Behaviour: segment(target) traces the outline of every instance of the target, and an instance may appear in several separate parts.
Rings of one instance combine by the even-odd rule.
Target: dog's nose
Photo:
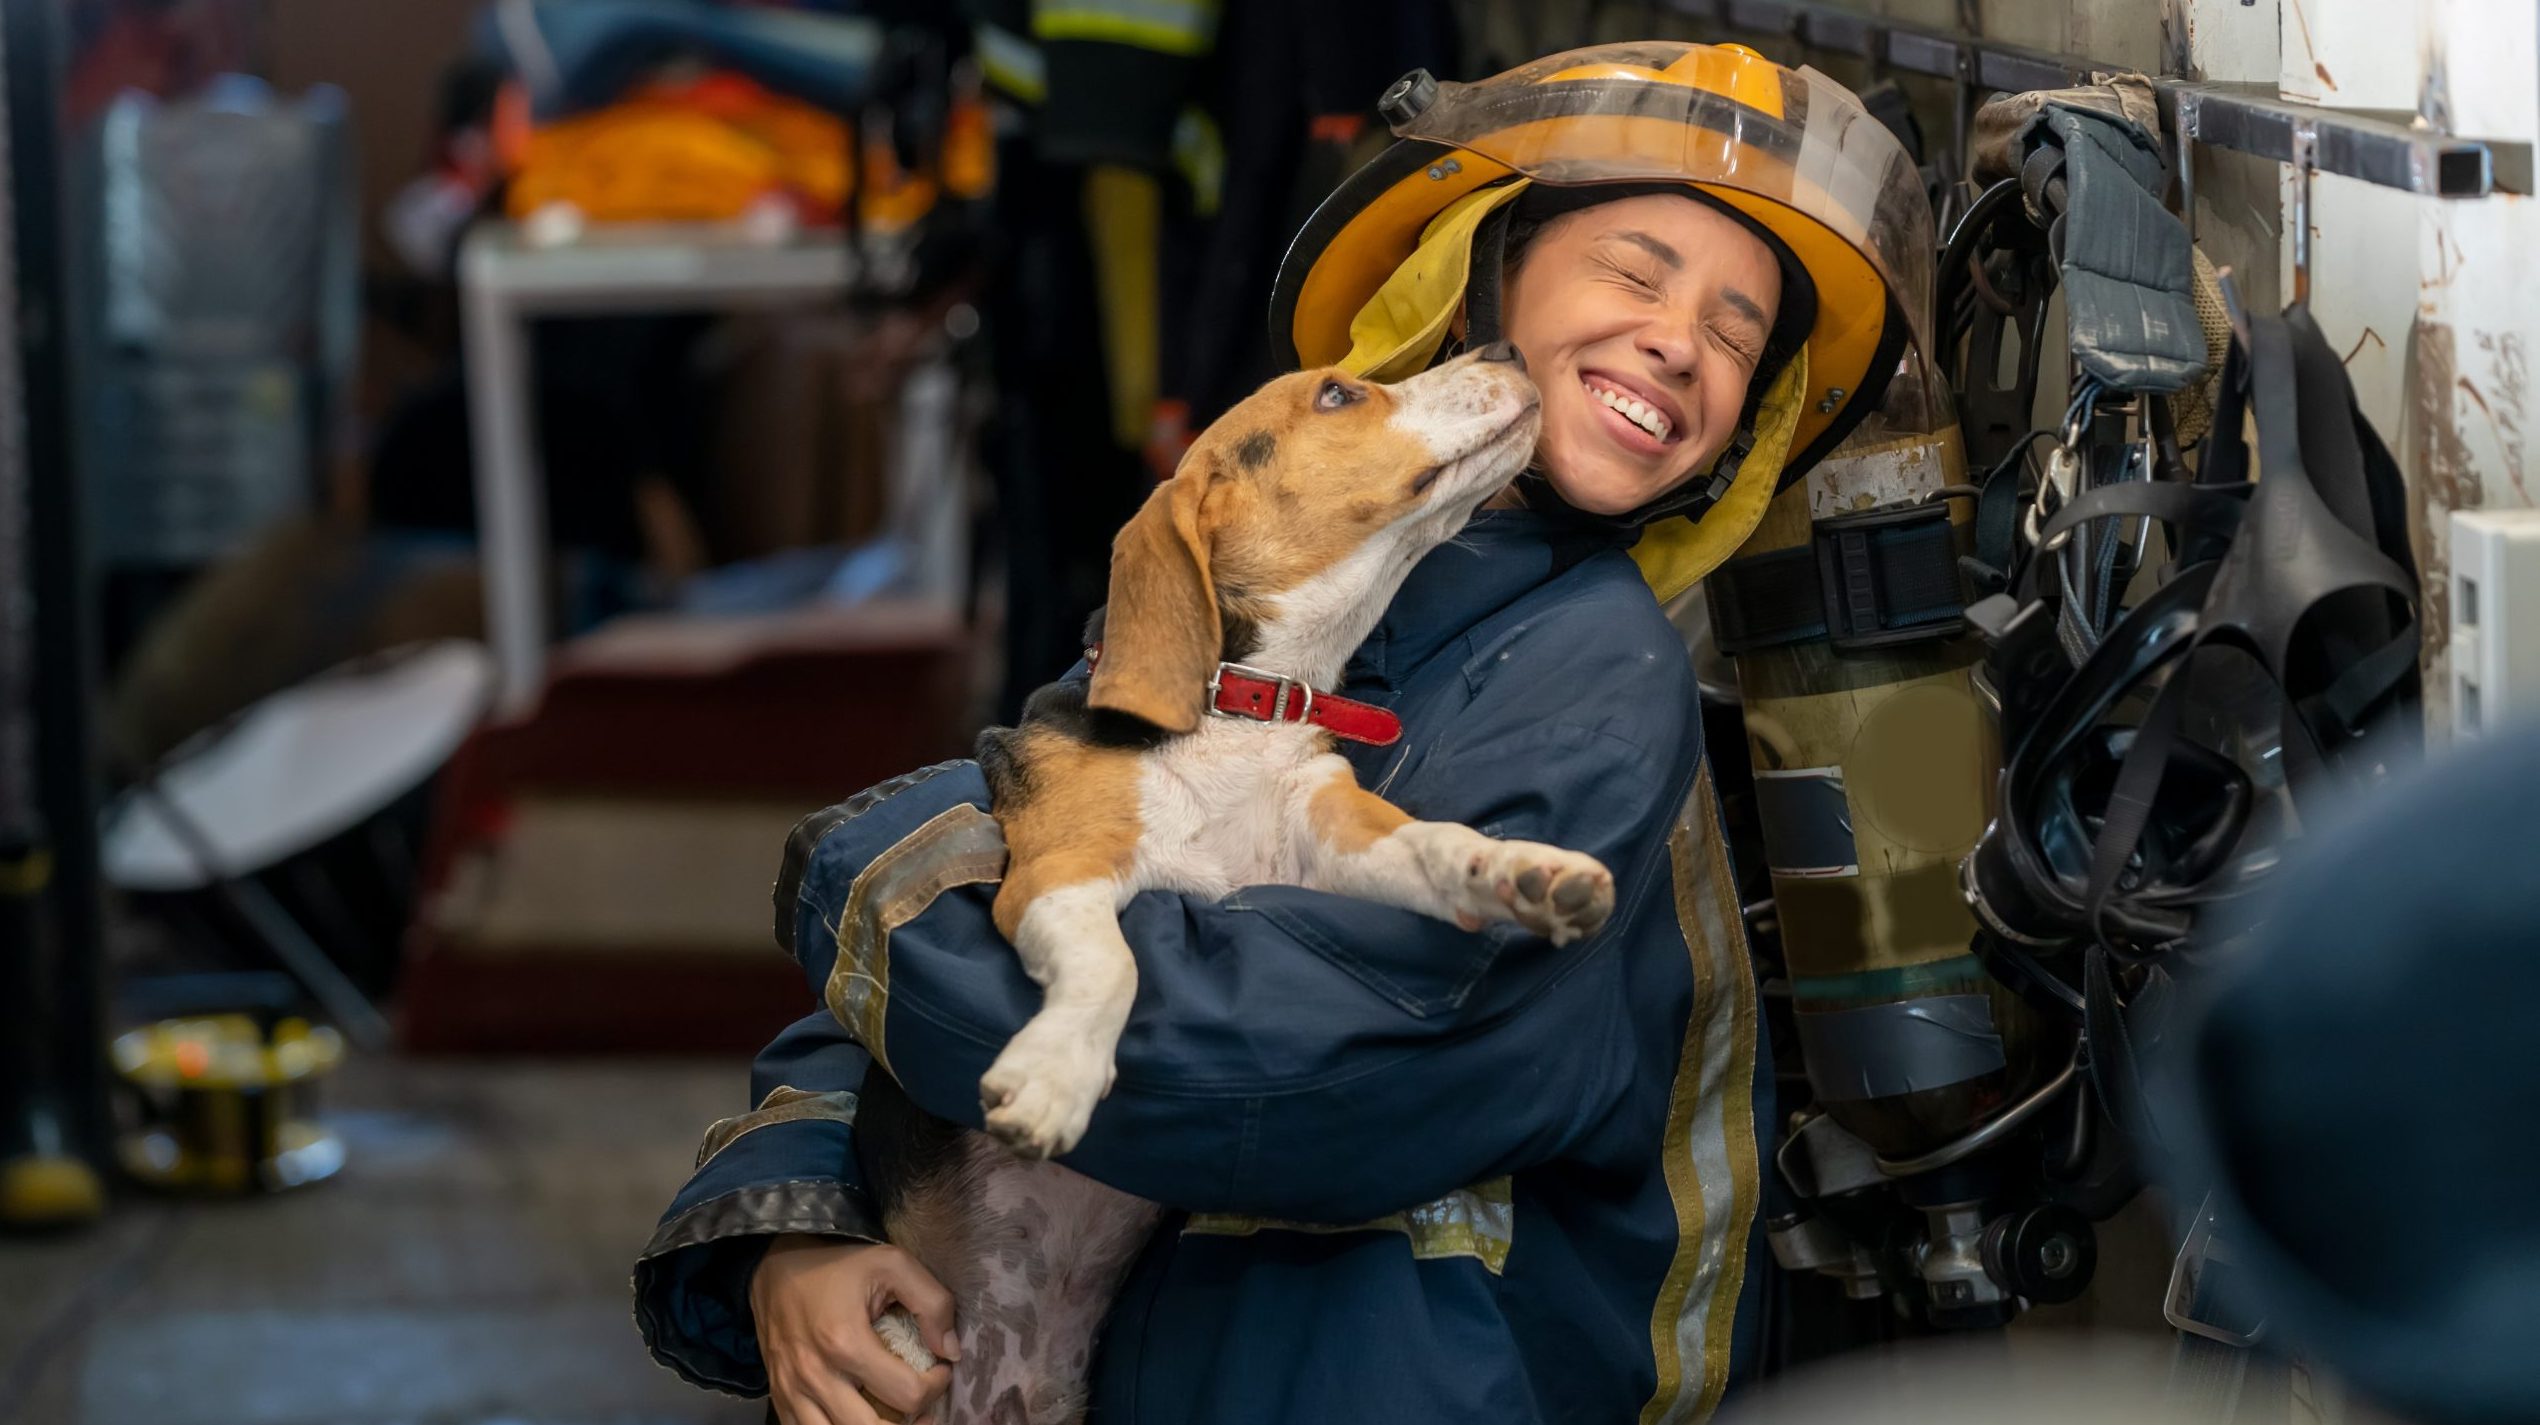
[[[1527,369],[1523,353],[1509,341],[1502,340],[1491,343],[1475,351],[1476,359],[1487,362],[1504,362],[1514,364],[1521,373]]]

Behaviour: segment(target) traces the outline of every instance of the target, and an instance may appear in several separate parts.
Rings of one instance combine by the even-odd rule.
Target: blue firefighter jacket
[[[1346,747],[1364,782],[1415,815],[1588,851],[1616,871],[1618,907],[1603,932],[1563,948],[1510,927],[1474,933],[1406,911],[1293,887],[1249,887],[1221,900],[1148,892],[1122,913],[1142,971],[1117,1078],[1069,1166],[1173,1209],[1116,1303],[1095,1363],[1092,1419],[1124,1425],[1700,1420],[1748,1356],[1757,1308],[1758,1130],[1771,1120],[1751,969],[1699,741],[1695,686],[1683,646],[1612,535],[1556,529],[1528,511],[1487,512],[1418,567],[1348,670],[1343,692],[1395,709],[1408,731],[1395,749]],[[977,1127],[979,1076],[1039,999],[988,913],[1003,855],[976,767],[956,762],[875,789],[804,824],[779,891],[779,929],[828,1007],[785,1032],[756,1063],[757,1111],[717,1124],[636,1271],[637,1318],[656,1357],[697,1383],[746,1394],[765,1390],[746,1284],[770,1233],[881,1237],[852,1152],[854,1098],[868,1073],[886,1069],[931,1113]]]

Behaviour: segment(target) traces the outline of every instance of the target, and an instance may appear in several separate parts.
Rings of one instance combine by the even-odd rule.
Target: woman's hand
[[[864,1397],[869,1395],[908,1421],[937,1418],[937,1405],[950,1384],[950,1362],[957,1359],[952,1296],[912,1255],[892,1246],[817,1236],[785,1235],[773,1241],[752,1278],[750,1300],[776,1413],[783,1425],[880,1425],[882,1418]],[[917,1318],[923,1343],[939,1362],[922,1373],[894,1354],[877,1333],[875,1321],[895,1304]]]

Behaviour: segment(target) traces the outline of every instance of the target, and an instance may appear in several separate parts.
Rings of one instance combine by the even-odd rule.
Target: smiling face
[[[1733,219],[1692,198],[1647,193],[1556,216],[1536,234],[1506,283],[1503,331],[1524,354],[1543,396],[1543,431],[1535,462],[1569,505],[1594,514],[1627,514],[1708,469],[1732,439],[1782,299],[1780,267],[1766,244]]]

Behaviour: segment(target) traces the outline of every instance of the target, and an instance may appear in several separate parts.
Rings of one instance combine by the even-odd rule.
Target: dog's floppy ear
[[[1174,734],[1193,731],[1202,713],[1206,688],[1221,658],[1222,636],[1202,511],[1213,473],[1199,461],[1188,461],[1177,475],[1157,488],[1115,539],[1102,651],[1089,688],[1088,706],[1131,714]]]

